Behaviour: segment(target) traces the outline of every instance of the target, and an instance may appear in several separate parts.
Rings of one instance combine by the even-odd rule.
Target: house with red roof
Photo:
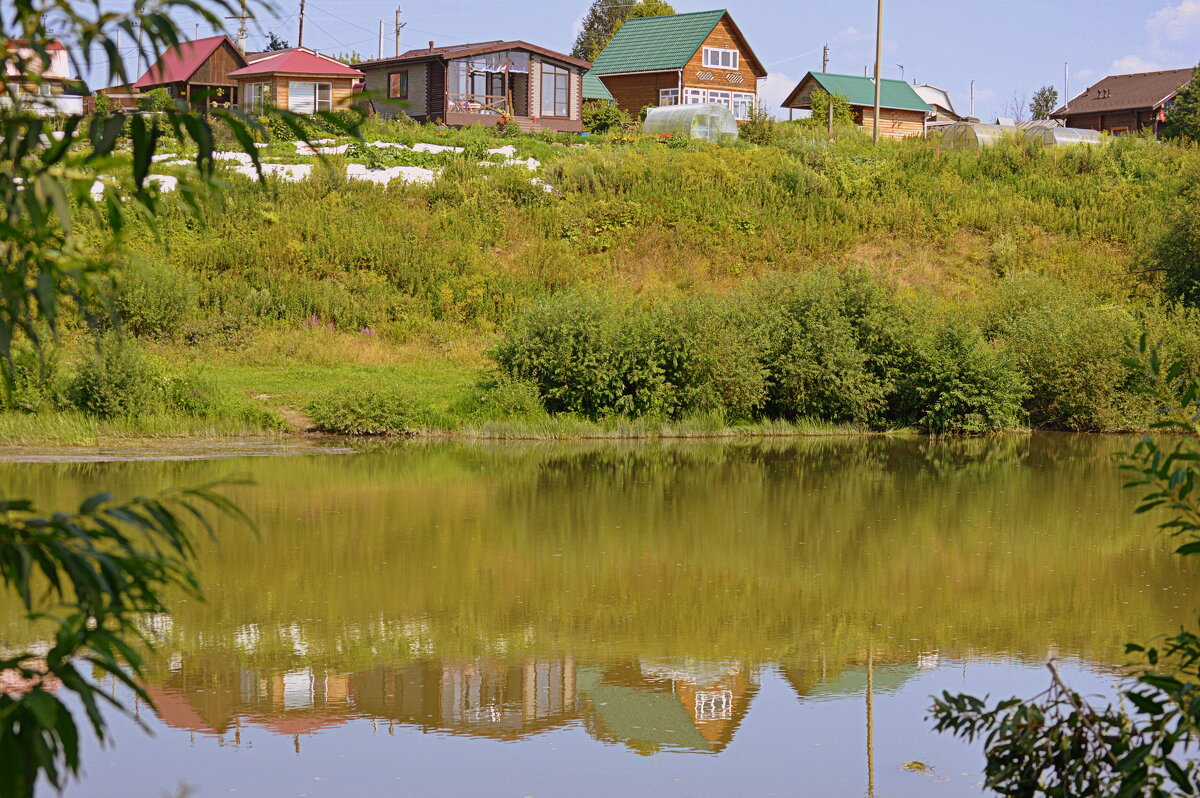
[[[248,64],[229,73],[228,78],[236,82],[241,110],[251,113],[261,113],[270,108],[278,108],[305,114],[333,110],[346,106],[358,82],[363,78],[363,73],[337,60],[305,48],[293,48],[286,50],[256,54]]]
[[[236,104],[238,100],[237,83],[229,74],[247,65],[247,60],[227,35],[221,35],[180,43],[178,47],[169,49],[131,86],[135,92],[144,93],[163,87],[173,98],[185,100],[195,110],[205,110],[215,105]]]
[[[29,99],[29,108],[45,115],[81,113],[83,108],[83,95],[89,93],[82,81],[71,77],[71,61],[66,47],[59,41],[43,42],[41,48],[36,48],[24,39],[10,39],[7,43],[7,49],[10,55],[5,61],[5,84],[16,89],[18,96]]]

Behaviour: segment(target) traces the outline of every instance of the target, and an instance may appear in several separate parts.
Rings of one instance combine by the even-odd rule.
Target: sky
[[[973,80],[975,115],[986,121],[1007,115],[1014,98],[1027,100],[1043,84],[1063,91],[1064,63],[1068,63],[1072,96],[1106,75],[1194,66],[1200,61],[1200,0],[904,0],[885,0],[883,75],[947,88],[958,113],[970,113]],[[307,0],[304,45],[325,53],[355,51],[368,58],[377,55],[379,20],[385,20],[385,55],[394,52],[392,29],[397,6],[406,25],[402,33],[402,47],[518,38],[563,52],[568,51],[591,0]],[[785,116],[777,107],[808,70],[820,70],[823,44],[831,47],[830,71],[858,75],[874,60],[876,0],[726,0],[725,5],[770,74],[759,88],[768,109]],[[261,11],[250,28],[249,50],[264,47],[268,29],[296,45],[299,0],[277,0],[274,13]],[[672,0],[677,12],[702,11],[722,7],[707,0]],[[193,21],[181,19],[185,33],[195,33]],[[200,36],[212,35],[211,29],[200,27]]]

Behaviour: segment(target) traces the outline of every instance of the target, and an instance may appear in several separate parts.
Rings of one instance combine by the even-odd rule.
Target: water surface
[[[6,492],[60,508],[99,488],[127,494],[249,473],[258,484],[232,491],[260,526],[258,536],[228,525],[201,556],[207,602],[175,600],[171,616],[149,621],[163,640],[148,669],[157,713],[138,707],[155,736],[119,722],[116,747],[88,751],[86,776],[67,796],[156,796],[188,785],[195,795],[320,796],[978,795],[979,750],[928,731],[929,696],[944,689],[1029,696],[1046,687],[1045,660],[1056,656],[1073,682],[1093,693],[1112,692],[1127,640],[1143,640],[1187,622],[1197,610],[1192,574],[1132,508],[1111,459],[1122,439],[1039,435],[949,442],[909,438],[806,439],[785,441],[538,444],[417,443],[370,448],[357,454],[204,460],[0,464]],[[9,609],[0,610],[0,645],[26,642],[31,634]],[[932,775],[903,769],[913,759],[933,767]]]

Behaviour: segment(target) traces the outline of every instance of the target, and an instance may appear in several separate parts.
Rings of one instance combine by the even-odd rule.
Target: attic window
[[[705,47],[703,50],[703,66],[717,68],[735,70],[739,69],[739,51],[732,49],[726,49]]]

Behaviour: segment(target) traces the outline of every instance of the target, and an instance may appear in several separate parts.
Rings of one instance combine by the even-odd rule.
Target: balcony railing
[[[453,112],[505,116],[511,115],[507,97],[501,96],[470,94],[450,94],[448,100],[448,111]]]

